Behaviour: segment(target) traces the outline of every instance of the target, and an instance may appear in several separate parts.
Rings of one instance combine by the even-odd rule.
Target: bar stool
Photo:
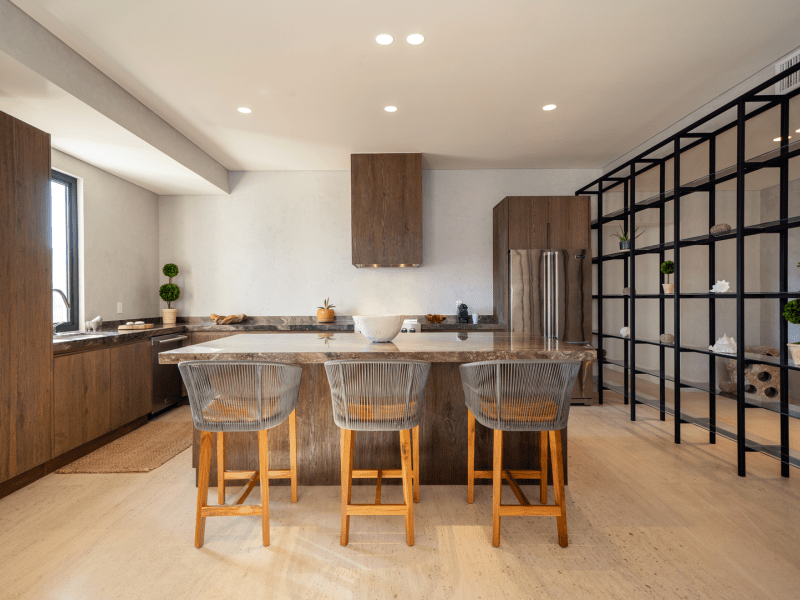
[[[204,542],[205,518],[210,516],[262,515],[262,545],[269,546],[269,478],[286,478],[286,471],[269,471],[268,430],[289,419],[293,422],[298,400],[302,368],[297,366],[263,362],[239,361],[201,361],[180,362],[179,368],[188,392],[194,425],[201,433],[200,453],[198,469],[198,495],[196,521],[195,546],[201,548]],[[212,434],[216,433],[224,456],[224,433],[258,431],[259,467],[257,471],[225,472],[223,455],[221,483],[224,487],[225,476],[233,473],[236,479],[249,478],[248,483],[234,505],[224,506],[224,491],[220,492],[221,506],[207,506],[211,456]],[[241,505],[257,483],[261,485],[261,505]],[[295,502],[296,458],[292,452],[293,498]]]
[[[383,361],[335,360],[324,363],[331,390],[334,422],[341,428],[341,528],[340,543],[344,546],[348,544],[350,515],[401,515],[405,517],[406,539],[409,546],[414,544],[412,474],[410,430],[417,428],[421,419],[425,385],[430,368],[430,362],[389,360]],[[376,469],[353,469],[354,431],[398,431],[400,436],[401,470]],[[358,478],[377,478],[376,502],[372,504],[351,504],[352,480]],[[380,504],[381,480],[389,477],[402,478],[404,504]],[[415,481],[418,485],[418,447],[415,452],[417,467]]]
[[[491,478],[493,482],[493,546],[498,547],[500,543],[500,516],[556,516],[559,542],[563,548],[568,545],[561,438],[561,431],[567,424],[572,390],[581,362],[568,360],[500,360],[462,364],[460,370],[468,412],[468,502],[473,503],[474,478]],[[503,431],[539,431],[540,470],[502,470]],[[476,420],[486,427],[494,430],[493,471],[474,471],[475,424]],[[538,478],[540,482],[540,501],[543,506],[532,506],[516,482],[516,478]],[[548,435],[550,443],[555,500],[555,505],[547,505],[547,469]],[[501,504],[502,479],[507,481],[521,505]]]

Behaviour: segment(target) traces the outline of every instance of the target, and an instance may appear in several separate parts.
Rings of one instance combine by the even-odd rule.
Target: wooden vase
[[[317,318],[318,322],[323,323],[329,323],[334,322],[335,318],[335,313],[333,309],[317,309]]]

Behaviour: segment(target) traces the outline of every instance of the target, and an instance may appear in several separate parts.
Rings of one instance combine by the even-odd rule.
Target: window
[[[74,331],[79,329],[78,320],[79,316],[78,274],[77,180],[60,172],[52,171],[51,184],[51,236],[52,258],[52,287],[65,293],[71,308],[67,309],[59,294],[53,291],[53,322],[58,324],[57,331]]]

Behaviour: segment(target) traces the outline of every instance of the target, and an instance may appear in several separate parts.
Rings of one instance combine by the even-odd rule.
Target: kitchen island
[[[420,480],[422,484],[454,485],[467,483],[467,414],[458,366],[469,362],[503,359],[555,359],[596,360],[596,351],[589,345],[561,343],[528,334],[503,332],[401,333],[390,343],[374,344],[359,333],[322,332],[294,334],[238,335],[161,353],[158,358],[162,364],[173,364],[189,360],[246,360],[288,363],[302,366],[303,374],[297,411],[298,477],[300,485],[338,485],[340,477],[339,430],[333,420],[330,392],[323,364],[328,359],[411,359],[431,362],[432,366],[426,387],[425,402],[420,430]],[[354,468],[400,468],[396,432],[359,432],[356,437]],[[538,465],[538,442],[531,432],[510,433],[504,449],[504,466],[509,469],[536,469]],[[226,467],[230,470],[251,470],[257,468],[257,435],[250,433],[226,434]],[[270,461],[273,469],[288,464],[288,424],[282,424],[270,438]],[[490,430],[478,425],[476,432],[476,469],[487,470],[491,468],[492,439]],[[196,430],[193,463],[196,469],[199,450],[199,434]],[[566,430],[563,435],[565,475],[567,446]],[[216,464],[212,452],[212,486],[215,482]]]

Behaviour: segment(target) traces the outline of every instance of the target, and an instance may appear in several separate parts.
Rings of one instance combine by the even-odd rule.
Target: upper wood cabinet
[[[351,208],[352,264],[356,266],[419,266],[422,262],[422,180],[421,153],[403,154],[351,154]]]
[[[0,481],[4,481],[52,459],[52,289],[50,231],[50,135],[4,113],[0,113],[0,314],[4,316],[0,332]]]

